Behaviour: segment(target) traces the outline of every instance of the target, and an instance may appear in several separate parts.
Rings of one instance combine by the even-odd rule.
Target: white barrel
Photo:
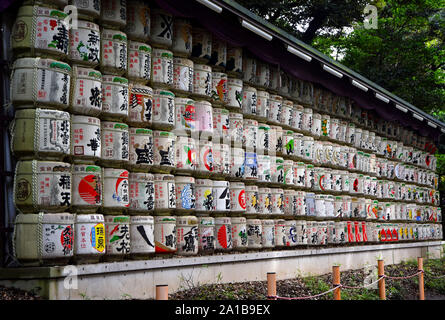
[[[128,122],[130,125],[138,127],[146,127],[151,125],[153,120],[153,106],[154,102],[153,91],[150,87],[142,85],[135,83],[130,83],[129,88],[129,101]]]
[[[282,110],[280,120],[281,125],[288,128],[292,128],[294,125],[294,119],[295,121],[293,110],[293,102],[289,100],[283,100],[282,106]]]
[[[129,99],[128,80],[122,77],[110,75],[103,75],[102,89],[102,93],[103,101],[102,106],[101,119],[105,119],[122,120],[126,121],[129,114]]]
[[[216,108],[212,108],[213,130],[213,136],[212,141],[216,141],[219,139],[223,140],[229,138],[229,129],[230,125],[229,116],[229,111],[226,109]]]
[[[257,133],[256,135],[257,139],[255,144],[257,153],[262,154],[260,155],[265,154],[269,152],[270,144],[269,138],[270,132],[270,126],[264,123],[258,123]]]
[[[274,219],[275,237],[275,246],[278,247],[282,247],[287,245],[287,241],[286,222],[284,219],[276,219],[275,221]]]
[[[99,1],[93,0],[70,0],[70,4],[76,6],[79,14],[79,17],[83,17],[82,16],[86,19],[96,19],[100,16],[100,12],[101,6]]]
[[[257,63],[257,59],[255,58],[245,54],[243,58],[242,63],[243,81],[248,83],[253,85],[256,81]]]
[[[249,249],[257,249],[262,248],[262,227],[261,220],[259,219],[247,219],[246,221],[247,237],[247,244]]]
[[[193,177],[183,176],[175,176],[176,201],[176,211],[181,212],[187,212],[194,211],[196,207],[195,188],[195,180]]]
[[[226,103],[228,98],[227,97],[228,90],[227,88],[227,84],[228,78],[226,73],[218,72],[212,72],[212,83],[211,96],[214,102],[217,103]]]
[[[11,79],[11,101],[16,108],[24,108],[20,106],[25,104],[50,106],[61,109],[67,108],[70,100],[70,87],[71,67],[65,63],[51,59],[31,58],[21,58],[14,61]]]
[[[295,186],[300,187],[306,187],[305,181],[306,169],[305,163],[301,162],[294,162],[293,170],[294,172],[294,182]]]
[[[77,29],[70,28],[69,33],[69,38],[70,42],[69,49],[69,60],[73,63],[95,67],[100,63],[100,54],[101,46],[99,25],[98,25],[90,21],[77,20]]]
[[[27,109],[17,110],[11,126],[11,133],[12,141],[11,145],[14,155],[18,158],[22,159],[43,158],[55,160],[62,160],[69,153],[71,136],[70,125],[70,114],[62,111],[36,108],[37,109]]]
[[[14,203],[17,208],[23,212],[34,212],[38,210],[44,210],[50,212],[55,212],[67,209],[70,207],[72,199],[72,184],[71,165],[68,163],[60,162],[31,160],[29,161],[18,161],[16,166],[14,180]]]
[[[312,118],[312,124],[310,133],[314,136],[316,136],[318,137],[322,135],[322,123],[321,114],[317,113],[313,113]]]
[[[285,130],[284,132],[283,130],[283,154],[289,157],[291,157],[295,155],[295,147],[294,136],[294,132],[289,130]]]
[[[215,218],[215,227],[216,247],[214,247],[218,250],[224,251],[228,251],[232,250],[233,246],[232,235],[232,231],[231,218],[229,217],[219,217]]]
[[[270,219],[264,219],[266,220],[261,220],[262,226],[262,247],[265,248],[274,248],[276,244],[275,239],[275,224],[274,220]]]
[[[98,71],[90,68],[86,68],[78,66],[74,66],[71,84],[72,95],[71,93],[70,110],[74,113],[96,116],[100,114],[102,110],[103,99],[102,92],[102,74]]]
[[[122,257],[130,254],[131,241],[130,230],[130,216],[114,215],[104,215],[105,222],[105,226],[106,252],[106,256],[118,256]]]
[[[196,169],[198,165],[197,145],[194,139],[192,138],[181,136],[177,136],[175,144],[176,151],[175,156],[176,160],[176,172],[188,173],[189,174],[193,173]]]
[[[231,220],[232,241],[232,245],[233,249],[238,250],[242,250],[247,248],[248,246],[247,229],[247,225],[246,218],[242,217],[232,217]]]
[[[305,164],[305,188],[310,189],[315,189],[315,175],[314,166],[310,164]]]
[[[56,213],[46,214],[42,212],[36,214],[18,214],[15,219],[14,228],[14,255],[17,260],[26,265],[51,264],[67,263],[69,259],[73,256],[74,240],[74,215],[67,213]]]
[[[101,51],[100,66],[102,71],[106,73],[111,73],[117,75],[123,75],[127,70],[128,56],[127,39],[126,34],[117,30],[107,29],[102,29],[100,37],[101,43]]]
[[[64,58],[68,55],[69,39],[68,33],[69,27],[66,13],[49,7],[33,6],[24,5],[19,8],[16,19],[12,28],[11,43],[14,51],[16,55],[29,55],[33,56],[38,55],[51,55],[58,58]]]
[[[198,219],[194,216],[180,216],[182,217],[176,217],[177,249],[177,254],[186,256],[190,255],[197,255],[199,246],[198,227]]]
[[[155,201],[155,212],[157,213],[168,212],[176,208],[176,195],[175,178],[173,175],[165,174],[154,174]]]
[[[147,3],[143,1],[137,0],[129,0],[127,3],[126,18],[126,22],[125,31],[130,39],[139,40],[137,41],[148,42],[150,35],[150,27],[151,23],[150,14],[150,9]]]
[[[117,29],[125,27],[127,20],[127,1],[111,0],[101,0],[101,13],[100,18],[101,24],[110,27],[117,28]]]
[[[129,134],[128,125],[121,123],[105,121],[101,121],[101,157],[102,161],[106,164],[110,164],[119,165],[128,162],[129,156]]]
[[[128,69],[127,76],[129,80],[139,82],[143,84],[147,83],[151,78],[152,51],[152,47],[142,42],[132,41],[128,41]]]
[[[297,235],[297,245],[304,245],[308,244],[308,230],[307,221],[299,220],[296,221]]]
[[[298,191],[285,189],[283,192],[283,206],[284,214],[288,215],[295,216],[298,214],[298,207],[297,192]]]
[[[227,83],[228,92],[227,95],[227,106],[233,108],[237,108],[241,109],[242,107],[243,93],[243,84],[242,80],[234,78],[229,77]]]
[[[92,260],[96,262],[105,254],[106,246],[104,216],[100,214],[75,214],[74,237],[74,255],[77,260]]]
[[[212,217],[198,217],[198,236],[199,240],[198,245],[198,249],[200,253],[212,253],[215,249],[216,244],[215,235],[215,219]]]
[[[195,179],[195,190],[196,208],[196,212],[211,213],[215,208],[215,202],[213,188],[213,184],[212,180],[206,179]]]
[[[151,216],[130,216],[130,240],[131,244],[130,249],[130,254],[134,256],[142,255],[144,256],[155,253],[154,230],[154,218]]]
[[[246,196],[245,187],[244,183],[240,182],[230,182],[229,189],[230,187],[231,205],[231,212],[242,213],[246,212]]]
[[[207,176],[214,172],[214,168],[213,148],[213,144],[212,141],[207,141],[201,140],[199,144],[198,164],[196,170],[202,174]]]
[[[163,170],[170,171],[174,169],[176,165],[175,160],[175,143],[176,137],[174,133],[166,131],[153,131],[154,145],[154,167]]]
[[[187,57],[191,55],[192,51],[192,27],[191,22],[187,19],[183,19],[175,16],[173,27],[173,31],[172,46],[171,48],[175,55]]]
[[[272,214],[273,207],[272,198],[272,192],[270,188],[259,188],[259,213],[261,214],[268,215]]]
[[[72,178],[73,182],[72,195],[72,206],[76,213],[89,212],[95,212],[102,204],[102,192],[103,188],[102,181],[102,170],[99,166],[91,165],[72,165]]]
[[[297,227],[297,221],[295,220],[284,220],[284,239],[283,237],[284,242],[284,246],[289,247],[295,246],[298,244]]]
[[[176,221],[176,217],[172,216],[155,216],[154,219],[154,231],[155,253],[173,253],[177,251],[177,244]]]
[[[146,169],[150,168],[154,163],[153,136],[152,130],[143,128],[129,128],[129,160],[128,165],[133,169]]]
[[[271,182],[271,157],[267,155],[263,155],[259,154],[257,157],[258,161],[258,181],[261,182]]]
[[[173,27],[174,23],[173,16],[169,13],[161,9],[156,8],[151,10],[151,18],[150,41],[151,43],[157,46],[165,48],[171,47],[172,43],[173,33]]]
[[[213,135],[213,117],[212,106],[210,102],[202,100],[198,100],[200,101],[195,101],[196,119],[196,128],[200,135],[200,139],[206,139]]]
[[[245,152],[244,163],[244,179],[248,180],[252,180],[254,181],[258,180],[258,165],[257,154],[254,152]]]
[[[256,116],[257,114],[257,90],[253,87],[248,86],[244,86],[243,89],[242,106],[242,110],[244,114],[245,115],[252,116]]]
[[[200,61],[207,63],[210,59],[212,54],[212,34],[208,31],[206,29],[193,27],[192,32],[193,43],[192,50],[192,56]]]
[[[303,157],[305,160],[312,161],[313,159],[313,152],[314,138],[308,136],[304,136],[303,139]]]
[[[242,49],[243,48],[239,47],[228,46],[227,51],[227,63],[226,70],[232,72],[236,73],[240,73],[242,72],[243,58]]]
[[[311,131],[312,133],[313,117],[313,112],[311,108],[305,108],[303,109],[302,122],[302,131],[310,133]]]
[[[269,117],[268,122],[275,124],[280,124],[282,109],[283,98],[281,96],[277,95],[270,95],[269,100],[269,105],[270,109],[269,110]]]
[[[154,188],[153,175],[148,173],[142,173],[131,172],[129,175],[129,191],[130,203],[128,207],[129,214],[136,214],[140,215],[144,214],[148,214],[154,210],[154,200],[155,192]]]
[[[175,57],[173,59],[173,89],[180,91],[182,93],[193,93],[193,83],[194,65],[193,61],[185,58]]]
[[[270,75],[270,68],[268,63],[263,62],[259,60],[258,62],[257,60],[255,82],[254,84],[260,87],[264,88],[268,88],[270,85],[270,80],[271,82]]]
[[[259,213],[259,196],[258,187],[254,185],[247,185],[246,187],[245,185],[246,201],[246,214],[253,214],[255,215]]]
[[[107,168],[103,168],[103,210],[113,212],[121,212],[128,208],[130,204],[129,193],[129,184],[128,177],[129,173],[127,170],[119,169]]]
[[[214,35],[212,35],[212,55],[210,60],[209,63],[216,66],[218,68],[226,68],[227,60],[227,44],[226,42],[221,40]]]
[[[230,149],[229,145],[225,144],[213,143],[213,161],[214,167],[213,174],[217,177],[222,177],[230,175],[230,168],[231,162]]]
[[[270,188],[272,197],[271,199],[272,205],[272,214],[280,215],[284,214],[284,196],[283,189],[277,188]]]
[[[210,98],[212,91],[212,67],[203,64],[199,64],[195,63],[194,65],[193,82],[193,93],[202,97],[206,97]]]
[[[229,182],[227,181],[213,181],[213,190],[215,202],[215,211],[220,212],[227,212],[231,210],[231,199],[230,195]]]
[[[236,148],[232,148],[231,165],[231,172],[230,176],[234,178],[241,179],[245,178],[245,168],[244,164],[245,158],[245,153],[243,149],[242,148],[238,148],[234,147]]]
[[[262,91],[258,90],[257,93],[257,116],[263,121],[267,121],[269,117],[270,107],[270,101],[269,103],[270,96],[268,92],[266,91]]]
[[[175,126],[175,116],[176,118],[175,109],[175,97],[174,93],[168,90],[160,89],[155,89],[153,96],[153,127],[162,130],[172,130]]]
[[[230,141],[236,146],[240,146],[242,145],[243,133],[243,115],[240,113],[230,112],[229,115],[229,131]]]
[[[272,182],[274,183],[283,184],[284,182],[284,161],[282,157],[271,157],[271,172]]]
[[[165,87],[172,87],[174,82],[173,81],[174,66],[173,57],[173,53],[168,50],[156,48],[153,48],[152,59],[152,71],[151,80],[153,84],[158,86]]]

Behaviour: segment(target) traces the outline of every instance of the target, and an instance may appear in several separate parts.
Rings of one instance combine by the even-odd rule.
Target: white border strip
[[[324,70],[339,78],[342,78],[343,76],[343,74],[332,68],[324,64],[323,65],[323,70]]]
[[[287,51],[309,62],[312,60],[312,59],[313,58],[308,55],[295,48],[292,46],[288,45],[287,47]]]
[[[208,0],[195,0],[198,2],[214,11],[218,13],[221,13],[223,9],[219,6]]]
[[[242,26],[247,29],[253,32],[267,40],[270,41],[272,40],[273,36],[245,20],[242,20]]]

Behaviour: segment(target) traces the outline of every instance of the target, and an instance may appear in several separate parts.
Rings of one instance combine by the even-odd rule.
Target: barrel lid
[[[292,109],[293,105],[293,102],[290,100],[284,100],[283,102],[283,106],[284,105],[288,107],[291,107]]]
[[[102,128],[111,129],[121,130],[128,131],[129,126],[127,124],[123,123],[114,122],[106,121],[102,121],[101,124]]]
[[[246,218],[244,217],[232,217],[231,219],[231,223],[234,224],[245,224],[246,222]]]
[[[170,174],[165,174],[158,173],[154,174],[154,181],[173,181],[175,180],[175,176]]]
[[[279,188],[271,188],[271,192],[275,194],[278,193],[283,193],[283,189]]]
[[[215,217],[215,224],[231,224],[231,218],[229,217]]]
[[[229,114],[229,110],[221,108],[213,108],[212,111],[213,109],[213,113],[218,114],[230,115]]]
[[[295,190],[289,189],[285,189],[283,192],[283,194],[292,195],[296,195],[297,193],[297,191]]]
[[[229,187],[229,182],[227,181],[220,181],[217,180],[213,181],[213,186],[216,187]]]
[[[69,172],[71,171],[71,164],[63,162],[53,161],[28,160],[21,160],[17,162],[17,174],[29,174],[38,173],[42,172],[46,174],[52,173]],[[33,165],[34,165],[36,169],[33,173]]]
[[[129,175],[129,179],[132,180],[141,180],[145,181],[150,180],[148,181],[153,181],[153,174],[149,173],[141,172],[130,172]]]
[[[16,216],[15,224],[34,224],[38,223],[41,215],[41,222],[44,223],[67,224],[66,225],[74,223],[74,215],[70,213],[51,213],[29,214],[23,214],[21,213]]]
[[[94,23],[94,22],[83,20],[79,20],[78,19],[77,24],[78,29],[89,29],[94,30],[99,32],[100,29],[98,24]]]
[[[34,119],[36,115],[37,114],[40,118],[44,118],[46,117],[51,118],[55,118],[65,120],[70,120],[70,115],[68,112],[57,110],[49,109],[35,108],[37,109],[31,108],[33,109],[20,109],[16,111],[15,116],[16,119]]]
[[[256,126],[256,127],[258,126],[258,122],[257,120],[249,119],[243,119],[243,125],[247,125],[245,124]]]
[[[104,216],[101,214],[76,214],[75,217],[75,222],[78,223],[104,223]]]
[[[273,226],[275,225],[275,221],[271,219],[265,219],[261,220],[261,223],[262,225]]]
[[[243,188],[243,189],[245,188],[245,184],[242,182],[229,182],[230,188]]]
[[[197,100],[199,101],[195,101],[195,107],[201,106],[204,105],[207,107],[210,107],[211,109],[212,106],[210,102],[203,100]]]
[[[25,5],[20,7],[17,15],[18,17],[22,16],[26,16],[33,15],[35,9],[39,16],[43,15],[52,17],[58,19],[65,19],[68,15],[62,11],[56,9],[50,8],[49,7]]]
[[[78,174],[87,173],[101,173],[101,167],[99,166],[88,164],[73,164],[72,166],[72,170],[73,174],[80,173]]]
[[[104,178],[111,177],[120,178],[118,177],[128,178],[129,173],[128,171],[124,169],[110,168],[103,168],[104,172]]]
[[[128,86],[129,81],[127,80],[129,79],[119,76],[104,74],[102,77],[103,83],[127,86]]]
[[[302,105],[294,104],[294,109],[296,109],[300,111],[303,111],[304,109],[304,107]]]
[[[133,223],[145,223],[152,224],[154,223],[154,219],[153,216],[130,216],[130,222]]]
[[[247,85],[243,87],[243,91],[248,91],[257,92],[256,88]]]
[[[100,126],[101,122],[102,121],[98,118],[90,116],[80,115],[76,115],[72,114],[71,116],[71,120],[73,124],[76,123],[88,124]]]
[[[127,34],[121,31],[112,29],[108,29],[104,28],[103,30],[102,28],[101,39],[102,40],[110,40],[119,41],[127,43]]]
[[[155,224],[161,223],[170,224],[176,224],[176,217],[174,216],[155,216],[154,219]]]
[[[70,65],[61,61],[56,60],[47,58],[41,58],[38,57],[34,58],[20,58],[14,61],[13,69],[24,68],[33,68],[36,66],[39,68],[51,69],[58,72],[70,73],[72,69],[71,69]]]
[[[271,94],[270,95],[270,100],[283,100],[283,97],[279,95]]]
[[[269,188],[259,188],[259,193],[271,193],[271,189]]]
[[[132,40],[130,40],[129,39],[128,44],[129,49],[135,50],[142,51],[150,53],[152,52],[152,47],[148,44],[145,43]]]
[[[156,88],[154,91],[154,95],[165,96],[173,98],[175,98],[175,94],[172,92],[168,90],[160,88]]]
[[[195,216],[177,216],[176,219],[176,224],[182,226],[190,226],[197,225],[198,223],[198,218]]]
[[[283,224],[284,225],[286,220],[282,219],[274,219],[275,224]]]
[[[212,187],[213,185],[213,184],[212,180],[208,179],[195,179],[195,185],[200,186],[205,186]]]
[[[73,74],[77,77],[88,78],[91,80],[96,80],[101,81],[102,79],[102,73],[99,71],[92,68],[85,67],[77,65],[73,65]]]
[[[243,115],[241,113],[233,112],[229,112],[229,118],[232,118],[243,119]]]
[[[129,131],[131,135],[132,134],[148,135],[152,136],[153,135],[153,131],[151,129],[145,128],[138,128],[130,127]]]
[[[160,131],[157,130],[153,131],[153,136],[156,137],[164,137],[173,139],[177,136],[172,132],[164,131]]]
[[[192,99],[183,97],[179,97],[175,96],[175,104],[181,104],[190,105],[194,105],[195,101]]]
[[[246,193],[247,192],[257,192],[258,190],[258,186],[254,185],[249,185],[245,186]]]
[[[212,67],[204,64],[196,64],[195,62],[194,66],[194,70],[197,71],[202,71],[200,70],[207,72],[212,72]]]
[[[241,86],[242,88],[243,82],[241,79],[234,78],[229,77],[228,80],[228,84],[230,85],[234,85]]]
[[[195,183],[195,179],[194,177],[186,176],[175,176],[175,183],[188,183],[193,184]]]
[[[212,78],[216,79],[217,78],[227,78],[227,73],[215,71],[212,71]]]
[[[263,97],[269,98],[270,94],[266,91],[262,90],[257,90],[257,96],[260,97],[260,96]]]
[[[294,220],[285,220],[284,223],[286,225],[296,225],[296,222],[298,221]]]
[[[199,217],[199,224],[203,226],[214,226],[215,222],[215,219],[212,217]]]
[[[130,221],[130,216],[122,216],[106,215],[104,216],[105,222],[106,223],[129,223]]]
[[[260,225],[261,224],[261,220],[259,219],[247,219],[246,222],[248,224],[256,224]]]

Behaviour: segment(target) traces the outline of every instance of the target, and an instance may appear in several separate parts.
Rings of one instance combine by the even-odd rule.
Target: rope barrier
[[[327,291],[316,295],[300,297],[289,297],[271,296],[267,296],[268,299],[272,299],[287,300],[297,300],[306,299],[310,299],[324,295],[337,289],[342,287],[342,285],[339,285]]]
[[[372,285],[380,281],[384,278],[385,278],[384,274],[383,276],[381,276],[375,281],[369,284],[361,286],[350,286],[342,285],[342,288],[349,289],[362,289]]]
[[[403,277],[394,277],[385,275],[385,278],[392,279],[397,279],[395,280],[402,279],[406,279],[414,277],[420,274],[421,273],[425,272],[421,270],[418,271],[418,272],[412,275]]]

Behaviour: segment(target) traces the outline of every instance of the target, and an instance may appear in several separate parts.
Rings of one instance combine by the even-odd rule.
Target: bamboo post
[[[379,292],[380,300],[386,300],[385,281],[385,280],[383,277],[378,283]],[[383,259],[379,259],[378,262],[378,276],[380,277],[384,276],[384,261]]]
[[[268,297],[275,296],[276,296],[276,273],[274,272],[268,272],[267,275],[267,293]],[[276,298],[268,298],[272,300],[276,300]]]
[[[334,287],[340,285],[340,271],[339,266],[333,266],[333,285]],[[334,290],[334,300],[341,300],[341,288],[338,288]]]
[[[424,273],[422,272],[419,275],[419,300],[425,300],[424,289]],[[418,271],[422,271],[424,270],[423,267],[423,259],[422,257],[418,257]]]
[[[156,285],[156,300],[168,300],[168,285]]]

